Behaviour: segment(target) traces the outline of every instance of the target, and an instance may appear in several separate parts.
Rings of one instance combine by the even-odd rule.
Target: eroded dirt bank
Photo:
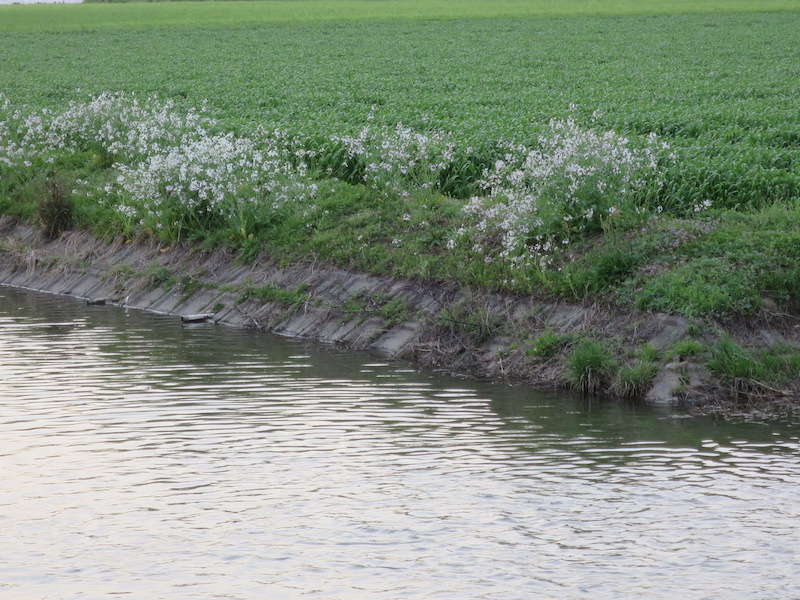
[[[617,348],[628,349],[649,345],[667,356],[644,396],[649,402],[660,403],[718,398],[731,387],[718,385],[703,366],[668,350],[687,335],[688,322],[683,317],[622,312],[598,306],[544,303],[528,297],[478,293],[449,284],[398,280],[367,275],[316,264],[278,265],[266,258],[247,264],[238,263],[235,255],[225,250],[205,251],[189,247],[166,248],[155,242],[104,241],[84,232],[67,233],[47,241],[37,229],[6,217],[0,219],[0,283],[180,316],[204,315],[211,321],[230,326],[252,328],[285,336],[306,338],[415,361],[420,365],[474,377],[508,378],[543,387],[568,387],[563,352],[547,358],[530,354],[531,341],[548,332],[613,340]],[[748,333],[768,343],[786,339],[788,328],[759,328]],[[785,390],[775,390],[775,395],[787,396]]]

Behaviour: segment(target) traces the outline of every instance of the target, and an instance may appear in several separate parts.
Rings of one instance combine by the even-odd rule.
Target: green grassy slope
[[[657,197],[612,237],[592,237],[563,257],[563,270],[513,285],[502,267],[443,251],[444,243],[465,220],[460,211],[465,199],[427,189],[408,200],[349,183],[318,202],[312,227],[300,208],[260,224],[257,242],[238,240],[236,230],[208,232],[210,238],[251,245],[261,241],[293,260],[312,253],[346,265],[409,276],[453,277],[493,288],[581,297],[596,295],[637,306],[696,315],[729,315],[758,311],[763,296],[790,303],[799,290],[796,209],[800,185],[800,2],[788,0],[692,2],[566,2],[314,1],[285,2],[147,3],[0,7],[0,89],[14,107],[61,109],[68,102],[111,90],[161,97],[185,108],[207,104],[222,129],[246,136],[259,127],[279,127],[312,139],[355,134],[368,123],[375,127],[403,124],[419,132],[443,130],[458,148],[490,148],[499,138],[534,146],[550,118],[572,115],[600,130],[610,129],[638,140],[655,131],[678,155]],[[7,172],[0,209],[21,212],[35,182]],[[84,180],[114,177],[92,163],[89,151],[61,161],[68,177]],[[709,199],[714,205],[714,226],[698,225],[692,207]],[[84,199],[80,205],[84,220],[110,218]],[[728,287],[710,275],[725,268],[737,274]],[[488,150],[476,160],[475,177],[496,158]],[[438,229],[421,232],[432,221]],[[711,288],[717,301],[706,302]],[[737,251],[739,238],[749,242]]]

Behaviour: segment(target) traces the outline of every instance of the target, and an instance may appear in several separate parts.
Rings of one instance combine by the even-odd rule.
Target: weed
[[[436,317],[437,324],[453,334],[467,335],[475,345],[480,345],[486,342],[501,331],[501,322],[499,317],[490,313],[486,308],[479,306],[471,301],[464,301],[453,306],[443,308]]]
[[[613,356],[601,343],[590,339],[586,339],[575,347],[567,362],[568,374],[573,388],[587,395],[596,394],[609,381],[615,362]]]
[[[150,288],[153,289],[163,286],[168,291],[175,285],[176,281],[172,271],[165,267],[158,267],[153,272],[150,278]]]
[[[349,313],[361,313],[367,311],[367,300],[365,296],[359,294],[358,296],[351,298],[344,302],[341,308],[342,312]]]
[[[618,372],[616,381],[613,387],[614,391],[621,396],[629,398],[634,398],[641,397],[647,390],[658,371],[658,366],[655,362],[643,359],[639,359],[632,363],[624,366]]]
[[[705,326],[699,322],[693,320],[687,325],[686,329],[686,333],[691,339],[696,339],[702,336]]]
[[[50,175],[44,182],[44,188],[38,203],[38,216],[45,236],[52,239],[56,237],[71,227],[73,220],[73,201],[66,181],[58,175]]]
[[[409,319],[412,313],[412,308],[407,299],[401,297],[389,302],[380,308],[379,313],[384,320],[384,327],[388,329]]]
[[[544,359],[551,358],[560,352],[574,340],[573,334],[560,334],[549,330],[535,339],[531,340],[524,340],[529,346],[526,353],[533,356]]]
[[[185,275],[178,283],[181,293],[181,302],[185,302],[201,289],[204,287],[203,282],[199,279],[190,275]]]
[[[659,349],[649,345],[644,345],[640,350],[640,360],[647,362],[657,362],[660,357],[660,351]]]
[[[708,361],[707,366],[711,372],[726,381],[731,381],[739,385],[755,387],[772,383],[780,383],[800,377],[800,352],[797,348],[787,345],[779,345],[766,349],[747,349],[733,341],[730,336],[724,335],[710,349],[711,356]]]
[[[237,303],[241,303],[252,298],[257,299],[263,302],[272,302],[289,307],[295,307],[304,304],[308,299],[308,286],[302,285],[295,289],[286,289],[273,285],[267,285],[259,287],[246,287],[237,299]]]
[[[705,346],[701,341],[693,339],[687,339],[677,342],[673,347],[673,352],[679,356],[698,356],[705,350]]]
[[[741,264],[729,258],[713,257],[703,257],[681,266],[647,282],[637,296],[636,303],[639,308],[674,313],[681,313],[689,317],[713,316],[724,317],[736,314],[752,314],[761,304],[761,299],[756,291],[757,287],[753,283],[757,274],[752,264]]]

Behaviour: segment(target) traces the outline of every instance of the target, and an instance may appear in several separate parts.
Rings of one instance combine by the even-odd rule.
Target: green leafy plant
[[[379,313],[384,320],[384,327],[390,328],[410,318],[411,314],[411,307],[407,299],[401,297],[390,301],[380,308]]]

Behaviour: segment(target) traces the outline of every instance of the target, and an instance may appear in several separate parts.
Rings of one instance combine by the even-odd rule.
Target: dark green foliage
[[[654,361],[643,359],[639,359],[630,364],[627,364],[619,370],[616,381],[613,387],[614,391],[620,396],[630,398],[641,398],[649,388],[653,379],[658,372],[658,366]]]
[[[742,348],[727,335],[722,337],[711,349],[711,356],[707,364],[711,372],[726,381],[739,382],[744,382],[749,385],[766,384],[779,384],[789,380],[797,380],[800,376],[800,350],[791,346],[778,345],[764,350]]]
[[[610,380],[615,363],[612,353],[601,343],[594,340],[586,339],[575,347],[567,362],[568,373],[572,387],[589,396],[598,393]]]
[[[70,190],[64,178],[57,175],[51,175],[45,179],[37,205],[37,212],[44,235],[49,238],[54,238],[70,228],[73,222],[73,203]]]
[[[757,289],[753,285],[756,274],[750,266],[735,263],[729,259],[711,257],[696,259],[690,263],[678,266],[654,279],[645,283],[643,289],[638,292],[636,299],[636,307],[672,313],[682,313],[689,317],[704,316],[726,316],[734,314],[752,314],[760,307],[761,301]]]
[[[381,307],[379,311],[380,316],[385,320],[384,326],[388,329],[407,320],[411,317],[411,306],[406,298],[399,298],[390,301]]]

